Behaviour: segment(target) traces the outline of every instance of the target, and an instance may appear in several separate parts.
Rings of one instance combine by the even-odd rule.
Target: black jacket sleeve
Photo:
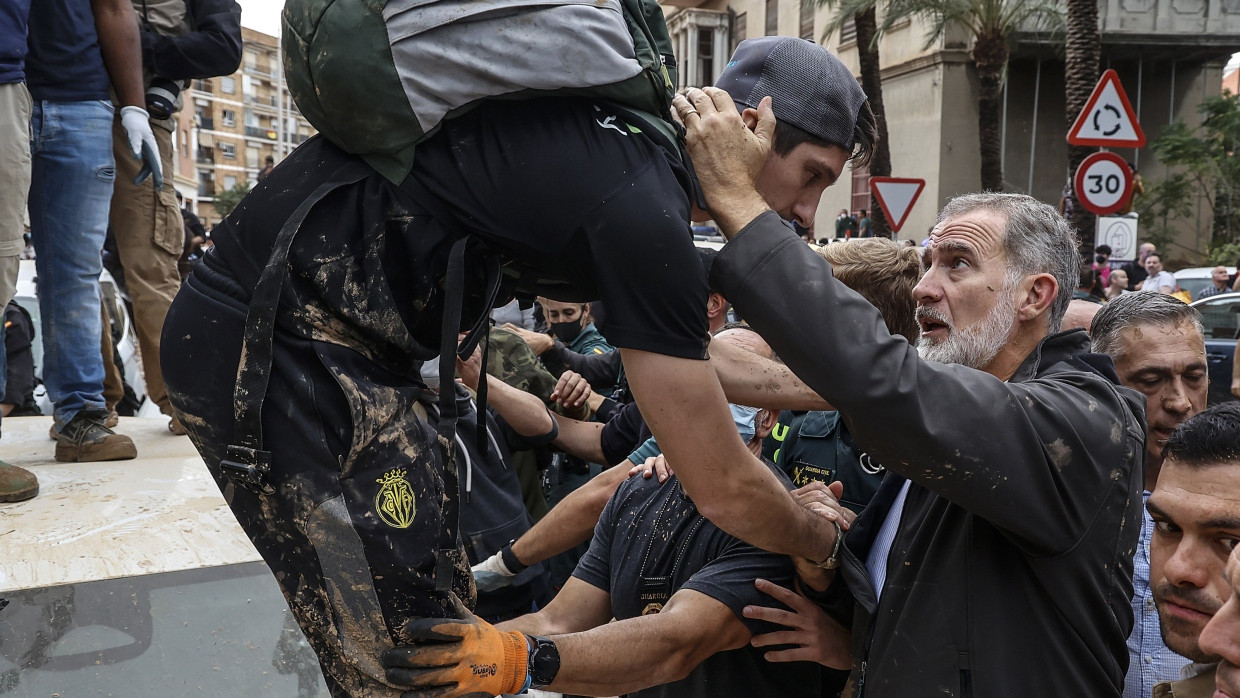
[[[583,376],[594,389],[608,389],[615,385],[620,373],[622,363],[620,351],[612,351],[600,354],[581,354],[568,349],[564,344],[557,340],[552,348],[544,352],[540,357],[546,366],[554,366],[558,364]]]
[[[771,211],[750,222],[718,255],[712,269],[712,286],[728,297],[800,378],[839,410],[857,444],[884,466],[1009,532],[1031,552],[1053,554],[1071,549],[1110,502],[1114,483],[1128,480],[1144,460],[1130,451],[1144,440],[1143,405],[1096,372],[1063,367],[1006,381],[972,368],[923,361],[905,339],[891,335],[877,310],[856,293],[833,278],[830,265],[792,234]],[[1046,341],[1023,366],[1036,365]],[[1066,340],[1087,348],[1086,338],[1072,336]]]
[[[242,44],[240,19],[241,9],[235,0],[186,0],[192,29],[189,33],[177,36],[166,36],[144,29],[140,31],[144,67],[156,76],[176,80],[222,76],[234,73],[241,64]]]

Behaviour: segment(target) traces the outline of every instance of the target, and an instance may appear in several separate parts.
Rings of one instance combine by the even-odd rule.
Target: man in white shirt
[[[1157,292],[1169,295],[1175,292],[1177,285],[1174,277],[1170,272],[1164,271],[1160,255],[1156,253],[1151,253],[1146,258],[1144,265],[1148,275],[1147,279],[1141,284],[1141,290]]]

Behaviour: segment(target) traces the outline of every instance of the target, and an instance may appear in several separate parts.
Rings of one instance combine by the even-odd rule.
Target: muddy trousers
[[[239,522],[275,576],[296,619],[317,655],[333,696],[397,696],[400,692],[386,684],[377,656],[387,648],[404,643],[403,625],[413,617],[455,617],[449,593],[435,588],[436,550],[442,527],[443,487],[435,431],[414,410],[419,389],[406,379],[386,372],[362,354],[341,346],[295,336],[278,326],[274,333],[274,361],[262,419],[264,449],[271,452],[270,472],[264,477],[270,495],[249,489],[222,472],[219,464],[234,436],[233,392],[246,316],[246,292],[227,276],[199,264],[177,296],[166,319],[162,341],[162,364],[171,403],[182,415],[187,431]],[[462,549],[454,560],[451,589],[472,607],[473,583]]]

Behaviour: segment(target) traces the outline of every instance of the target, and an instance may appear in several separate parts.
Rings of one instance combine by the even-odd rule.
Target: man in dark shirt
[[[669,457],[713,464],[683,467],[678,477],[703,513],[740,538],[777,551],[824,559],[832,549],[820,539],[830,524],[799,505],[729,429],[731,415],[706,358],[706,281],[689,234],[691,177],[674,141],[643,128],[621,108],[595,99],[564,97],[487,101],[441,124],[433,136],[418,144],[409,169],[394,181],[323,136],[312,138],[281,162],[212,233],[215,248],[191,274],[166,319],[162,355],[169,396],[240,523],[272,570],[336,693],[368,694],[387,684],[375,659],[387,646],[416,642],[418,620],[462,615],[454,596],[468,604],[475,592],[456,535],[457,459],[451,433],[435,434],[414,409],[422,385],[414,364],[440,356],[442,373],[451,372],[458,330],[477,328],[506,294],[551,295],[571,287],[574,299],[608,302],[607,339],[620,349],[631,386]],[[810,225],[823,190],[837,180],[854,151],[866,152],[873,132],[864,94],[847,68],[819,45],[786,36],[745,41],[727,71],[751,123],[772,110],[771,92],[788,136],[763,169],[766,194],[785,217]],[[506,663],[503,675],[477,676],[462,691],[521,688]],[[416,501],[416,516],[392,524],[376,516],[376,507]],[[728,463],[729,477],[716,478],[712,465]],[[468,619],[469,627],[490,635],[494,628]],[[779,527],[768,524],[773,511],[785,515]]]
[[[140,179],[149,175],[161,183],[161,169],[142,89],[140,44],[137,23],[130,0],[41,0],[31,5],[26,72],[33,103],[31,129],[32,176],[29,203],[31,240],[36,250],[41,322],[44,346],[43,379],[54,405],[57,461],[129,460],[137,455],[133,441],[104,425],[109,413],[103,395],[104,366],[99,344],[102,334],[98,278],[116,167],[112,148],[114,111],[110,93],[116,93],[123,134],[129,145],[123,157],[145,162]]]
[[[760,550],[723,532],[703,518],[674,475],[662,484],[657,479],[631,478],[621,485],[601,515],[589,548],[566,585],[543,610],[496,626],[501,630],[516,630],[531,635],[545,635],[560,648],[559,675],[549,690],[590,695],[627,695],[639,698],[672,698],[819,695],[822,668],[812,663],[771,664],[748,642],[753,635],[770,630],[771,626],[742,617],[744,607],[767,600],[753,585],[758,577],[786,587],[792,584],[793,566],[789,558]],[[736,424],[755,456],[774,422],[774,413],[764,410],[733,410],[748,415]],[[750,329],[732,331],[746,336],[749,346],[771,351]],[[397,666],[406,649],[395,649],[387,654],[390,666]],[[388,676],[400,682],[402,669],[391,669]]]

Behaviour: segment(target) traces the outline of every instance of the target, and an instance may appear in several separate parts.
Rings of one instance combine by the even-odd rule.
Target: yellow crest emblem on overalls
[[[415,500],[413,487],[405,478],[406,471],[402,469],[395,469],[386,473],[376,481],[381,485],[375,500],[375,509],[381,520],[390,526],[402,529],[407,528],[413,523],[415,514]]]

